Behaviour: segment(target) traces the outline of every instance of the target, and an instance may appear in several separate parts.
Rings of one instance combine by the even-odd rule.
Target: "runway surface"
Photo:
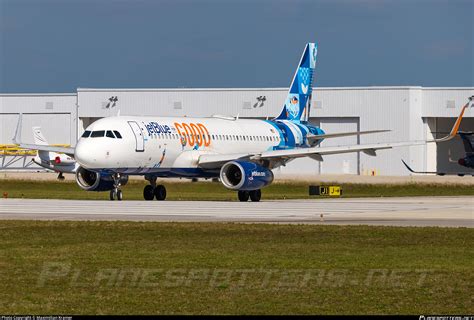
[[[358,225],[427,226],[474,227],[474,197],[404,197],[402,198],[371,198],[265,201],[254,203],[203,201],[99,201],[65,200],[7,199],[0,199],[0,219],[59,220],[105,220],[146,221],[201,222],[241,222],[264,223],[292,223]]]

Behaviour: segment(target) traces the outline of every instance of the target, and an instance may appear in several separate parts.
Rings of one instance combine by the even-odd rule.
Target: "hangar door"
[[[324,161],[321,164],[321,174],[359,174],[359,153],[347,153],[345,154],[323,156]],[[327,133],[334,133],[353,132],[359,130],[359,118],[320,118],[320,127]],[[351,136],[347,137],[343,137],[326,139],[322,142],[321,147],[337,146],[344,145],[353,145],[358,144],[358,136]]]

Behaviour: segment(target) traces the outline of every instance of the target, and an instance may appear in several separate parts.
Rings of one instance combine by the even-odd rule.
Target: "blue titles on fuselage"
[[[171,133],[171,128],[167,125],[161,125],[156,122],[149,122],[147,125],[145,122],[145,126],[147,130],[149,135],[156,134],[165,133]]]

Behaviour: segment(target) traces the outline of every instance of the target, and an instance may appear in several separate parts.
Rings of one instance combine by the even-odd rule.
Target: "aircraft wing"
[[[422,174],[433,174],[441,176],[450,175],[455,175],[459,176],[470,175],[474,176],[474,172],[449,172],[433,171],[427,172],[429,171],[416,171],[414,170],[410,167],[408,165],[403,159],[402,161],[403,163],[408,170],[413,173]]]
[[[21,132],[22,118],[22,114],[20,114],[17,126],[15,133],[15,135],[12,140],[14,144],[15,144],[22,148],[27,149],[44,151],[51,152],[63,153],[68,155],[72,157],[74,157],[74,151],[75,149],[71,147],[66,147],[54,146],[38,144],[26,144],[21,142]]]
[[[20,147],[24,149],[28,149],[35,150],[50,152],[63,153],[68,155],[72,157],[74,157],[74,148],[70,147],[51,146],[47,145],[31,144],[25,144],[14,140],[14,143],[18,145]]]
[[[389,149],[396,147],[419,145],[423,145],[427,141],[412,141],[408,142],[382,143],[375,144],[357,145],[343,146],[321,147],[303,148],[280,150],[265,151],[265,152],[249,154],[250,153],[234,154],[209,154],[201,155],[198,160],[198,166],[209,169],[214,168],[218,168],[228,161],[239,160],[255,161],[262,160],[278,160],[285,161],[302,157],[310,157],[318,161],[323,161],[323,156],[328,155],[357,152],[363,152],[371,156],[375,156],[377,150]]]

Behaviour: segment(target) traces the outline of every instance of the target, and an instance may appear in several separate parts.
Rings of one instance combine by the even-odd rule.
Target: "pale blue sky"
[[[474,86],[473,47],[474,1],[449,0],[443,1],[400,0],[394,1],[373,0],[299,1],[161,1],[141,0],[137,1],[97,0],[0,0],[0,93],[21,92],[74,92],[77,87],[128,88],[211,87],[288,87],[306,41],[319,43],[315,86],[379,86],[402,85],[438,86]]]

